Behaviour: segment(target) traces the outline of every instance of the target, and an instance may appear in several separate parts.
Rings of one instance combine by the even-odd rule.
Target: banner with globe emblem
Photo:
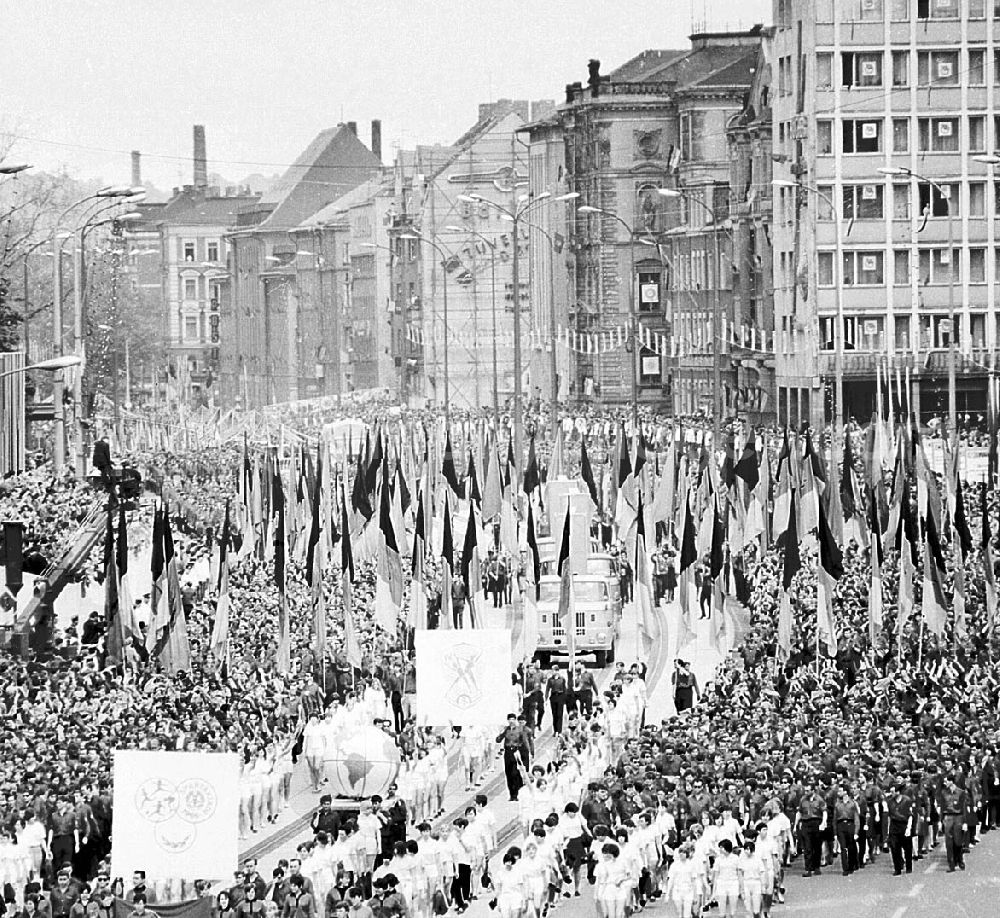
[[[511,711],[515,710],[511,679],[512,669],[511,631],[507,629],[481,629],[441,630],[415,631],[416,671],[416,714],[418,724],[437,727],[484,725],[502,725]]]
[[[113,763],[112,876],[129,877],[136,870],[144,870],[150,879],[199,878],[218,880],[231,878],[238,865],[238,832],[240,763],[238,755],[225,753],[116,750]]]
[[[398,775],[401,761],[400,753],[393,736],[372,725],[362,725],[352,731],[340,735],[335,747],[327,752],[325,763],[325,772],[329,782],[328,791],[335,797],[366,798],[376,794],[385,797],[388,789],[395,781]]]

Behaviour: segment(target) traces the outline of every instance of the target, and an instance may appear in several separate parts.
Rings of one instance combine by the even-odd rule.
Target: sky
[[[343,121],[357,121],[361,138],[368,143],[372,118],[383,121],[383,159],[390,162],[394,144],[409,149],[419,143],[451,143],[476,121],[478,103],[501,98],[562,99],[565,83],[587,79],[587,59],[600,58],[605,73],[647,48],[686,48],[693,22],[707,21],[710,29],[742,28],[771,21],[769,0],[431,0],[0,0],[0,131],[18,139],[6,158],[47,170],[65,167],[75,178],[129,181],[131,149],[143,152],[143,179],[165,190],[191,181],[191,125],[206,126],[209,169],[235,181],[251,173],[280,174],[319,131]]]

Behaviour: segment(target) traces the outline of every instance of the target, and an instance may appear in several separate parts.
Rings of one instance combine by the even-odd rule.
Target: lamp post
[[[14,176],[33,167],[31,165],[22,163],[14,164],[0,163],[0,176]]]
[[[846,415],[843,390],[843,348],[844,326],[843,289],[843,254],[841,216],[838,208],[829,195],[813,185],[788,180],[774,179],[771,186],[798,189],[815,195],[829,206],[834,219],[835,235],[835,265],[833,276],[836,300],[836,320],[834,332],[835,356],[835,408],[834,413],[836,436],[836,444],[831,454],[836,458],[843,445],[843,434]]]
[[[925,182],[936,190],[945,202],[948,224],[949,288],[949,351],[948,370],[949,400],[949,426],[953,442],[957,442],[958,437],[957,420],[957,350],[955,345],[957,333],[955,317],[955,266],[953,209],[950,198],[950,192],[936,181],[905,167],[881,167],[876,171],[885,176],[903,176]]]
[[[572,192],[554,197],[551,192],[543,191],[534,197],[514,204],[509,208],[476,194],[458,195],[459,200],[478,203],[491,207],[507,217],[512,224],[513,247],[512,264],[514,359],[514,418],[515,462],[519,472],[523,461],[523,411],[520,295],[519,285],[519,258],[518,235],[519,224],[528,213],[547,203],[562,202],[577,199],[580,193]]]
[[[491,311],[492,365],[493,399],[494,427],[499,436],[500,427],[498,372],[496,293],[496,242],[480,232],[471,228],[454,225],[449,225],[444,228],[450,232],[468,233],[479,238],[489,247],[491,267]]]
[[[443,274],[443,309],[444,343],[443,349],[444,357],[444,403],[446,427],[450,426],[450,391],[448,345],[449,324],[448,326],[447,271],[444,267],[444,262],[448,261],[449,255],[435,240],[411,228],[407,233],[401,234],[398,238],[419,240],[428,243],[440,254],[443,260],[442,266]],[[435,394],[438,389],[435,384]]]
[[[635,299],[635,288],[636,284],[635,269],[635,243],[636,235],[634,230],[623,218],[613,211],[588,205],[583,205],[578,208],[578,213],[597,214],[611,217],[623,227],[629,235],[630,251],[630,272],[628,304],[631,330],[630,335],[632,342],[631,375],[631,395],[633,426],[636,436],[639,428],[638,405],[638,379],[637,362],[639,358],[638,335],[638,320]]]
[[[52,358],[0,373],[0,379],[19,374],[36,371],[54,372],[82,364],[82,359],[77,355],[70,354]]]

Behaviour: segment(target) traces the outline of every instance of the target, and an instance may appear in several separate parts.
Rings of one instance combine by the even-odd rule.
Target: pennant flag
[[[783,444],[779,453],[777,463],[777,481],[775,491],[773,507],[772,534],[774,542],[780,546],[784,544],[783,540],[790,525],[791,518],[792,494],[794,487],[793,469],[787,427],[784,432]]]
[[[637,622],[643,641],[644,654],[648,656],[656,628],[655,624],[656,616],[653,598],[654,594],[650,559],[646,548],[645,533],[641,497],[639,501],[639,512],[637,518],[637,534],[635,580],[635,595],[637,604]]]
[[[278,627],[275,666],[279,673],[287,673],[290,667],[290,630],[287,600],[287,537],[285,512],[285,497],[280,474],[275,467],[272,479],[272,506],[276,522],[273,546],[273,574],[278,593]]]
[[[126,639],[119,594],[118,554],[115,549],[113,510],[109,499],[107,510],[106,538],[104,547],[105,567],[105,617],[107,633],[105,647],[105,665],[110,666],[124,665],[126,658],[127,639]]]
[[[457,474],[449,429],[446,433],[445,449],[442,466],[442,476],[454,493],[456,497],[461,497],[461,490]]]
[[[482,626],[480,607],[482,588],[482,573],[477,538],[477,531],[474,505],[470,501],[468,520],[465,533],[461,563],[461,575],[466,589],[468,617],[463,623],[464,627],[476,628]]]
[[[230,506],[227,500],[225,520],[219,545],[219,569],[215,615],[210,642],[210,652],[215,663],[216,671],[221,673],[226,665],[229,651],[230,609],[229,580],[230,576],[228,555],[230,535]],[[162,569],[162,550],[160,556],[160,565]]]
[[[470,500],[478,505],[482,504],[482,497],[479,487],[474,454],[470,448],[468,457],[466,487],[466,499]]]
[[[396,633],[402,601],[403,587],[401,558],[391,518],[389,484],[384,475],[380,496],[379,519],[379,540],[375,598],[374,609],[376,621],[390,634]]]
[[[868,601],[869,621],[869,636],[870,642],[874,647],[881,632],[883,623],[882,574],[884,556],[876,503],[873,491],[869,487],[868,506],[868,523],[870,543],[871,579]]]
[[[997,618],[998,604],[998,595],[992,553],[992,538],[988,504],[988,487],[983,487],[981,494],[981,508],[982,530],[981,539],[982,559],[984,571],[985,595],[987,610],[987,626],[991,634],[1000,623]]]
[[[540,485],[540,479],[535,447],[535,439],[533,434],[529,440],[528,457],[523,479],[523,489],[524,493],[530,496]]]
[[[409,612],[407,622],[409,629],[424,630],[428,628],[428,606],[426,593],[424,587],[424,559],[425,545],[424,522],[424,507],[422,499],[418,503],[413,542],[411,569],[411,580]]]
[[[503,488],[501,471],[495,443],[491,434],[490,443],[486,452],[486,477],[484,485],[482,501],[482,517],[484,522],[489,522],[499,516],[502,508]]]
[[[373,516],[374,512],[366,486],[365,469],[363,460],[360,454],[358,456],[355,476],[351,499],[351,505],[354,511],[366,521],[370,521]]]
[[[342,588],[342,604],[344,619],[344,656],[354,670],[361,669],[363,658],[353,615],[353,592],[354,564],[349,523],[347,516],[347,505],[345,500],[342,510],[342,525],[343,531],[341,540]]]
[[[593,471],[586,448],[586,436],[581,437],[581,475],[582,479],[587,486],[591,499],[594,504],[595,508],[600,509],[597,487]]]
[[[923,590],[922,613],[924,623],[930,633],[942,639],[945,633],[947,617],[943,584],[945,577],[945,565],[937,533],[935,521],[932,513],[928,513],[925,519],[925,547],[923,571]]]
[[[304,567],[307,584],[314,587],[317,579],[316,571],[320,572],[319,576],[321,580],[322,565],[317,563],[317,548],[320,544],[321,530],[322,480],[323,476],[322,449],[317,450],[317,458],[315,480],[312,499],[311,522]]]
[[[735,475],[743,480],[746,484],[748,491],[753,491],[759,480],[759,461],[757,457],[754,431],[751,429],[748,433],[746,442],[740,459],[735,468]]]
[[[833,595],[836,582],[842,578],[844,573],[842,552],[833,536],[822,500],[817,505],[818,515],[818,534],[820,563],[817,570],[818,580],[817,605],[817,625],[820,641],[826,648],[828,656],[836,656],[838,645],[838,637],[833,605]]]
[[[963,562],[972,549],[972,538],[964,506],[963,488],[960,479],[956,476],[955,485],[955,497],[954,526],[958,539],[958,543],[961,553],[961,558]]]
[[[446,497],[443,509],[444,516],[442,544],[442,563],[441,608],[439,623],[439,628],[450,629],[454,627],[454,613],[452,593],[452,582],[454,574],[454,546],[450,511]]]
[[[560,577],[560,595],[558,611],[559,619],[563,626],[565,632],[570,661],[569,671],[572,673],[575,662],[576,640],[576,620],[573,587],[572,566],[570,562],[570,531],[571,521],[570,506],[567,504],[567,508],[557,566],[557,570]]]
[[[185,614],[180,590],[178,564],[169,522],[169,508],[164,505],[163,516],[163,554],[166,573],[166,588],[163,594],[169,610],[166,627],[156,647],[155,654],[161,661],[165,671],[172,675],[182,671],[191,671],[190,651]]]
[[[900,577],[898,597],[898,615],[897,628],[898,634],[901,638],[906,623],[912,613],[914,605],[914,578],[916,571],[916,559],[915,555],[916,537],[915,526],[909,504],[909,487],[904,479],[900,493],[900,501],[898,511],[898,530],[896,540],[900,558]]]
[[[684,514],[681,526],[679,569],[678,585],[680,594],[679,602],[680,606],[679,629],[677,644],[678,652],[687,643],[694,639],[695,633],[692,626],[694,605],[697,601],[695,597],[696,590],[695,573],[698,556],[695,539],[695,527],[690,504],[690,496],[685,489],[682,497]]]
[[[529,591],[537,601],[539,593],[541,562],[531,503],[529,500],[528,504],[527,527],[527,542],[529,557],[529,564],[526,573],[529,581],[535,589]]]

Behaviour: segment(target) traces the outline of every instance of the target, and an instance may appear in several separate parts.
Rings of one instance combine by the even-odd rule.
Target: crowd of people
[[[887,622],[874,645],[868,639],[869,556],[849,547],[834,601],[842,640],[835,659],[815,657],[816,557],[807,540],[794,594],[793,654],[787,661],[776,658],[781,550],[750,545],[743,556],[750,583],[750,630],[709,683],[699,688],[683,666],[675,680],[678,716],[646,724],[644,667],[618,668],[603,691],[587,670],[544,672],[527,660],[511,680],[512,718],[500,736],[484,728],[427,730],[413,717],[414,664],[406,627],[391,635],[376,623],[374,564],[360,565],[353,605],[363,656],[359,666],[346,659],[338,577],[325,583],[330,651],[317,659],[307,616],[292,616],[292,666],[283,674],[272,666],[279,608],[269,563],[252,554],[231,569],[232,651],[224,673],[208,653],[216,600],[214,589],[193,589],[184,597],[193,662],[190,671],[168,677],[153,666],[126,673],[101,666],[102,615],[63,630],[61,644],[27,656],[1,655],[0,878],[8,911],[94,916],[110,885],[111,754],[118,748],[234,750],[242,756],[240,834],[244,839],[268,830],[288,805],[293,771],[305,767],[313,792],[321,794],[330,753],[354,727],[373,723],[396,741],[404,765],[386,797],[366,800],[353,820],[319,814],[310,837],[264,882],[251,863],[215,900],[218,914],[280,914],[289,918],[441,913],[486,896],[508,918],[537,918],[590,883],[602,918],[618,918],[664,896],[685,916],[717,902],[721,914],[767,915],[784,898],[786,873],[794,867],[810,878],[837,863],[842,874],[874,869],[901,875],[940,844],[950,870],[965,870],[965,854],[1000,821],[1000,685],[991,663],[996,649],[981,585],[969,584],[969,629],[949,647],[926,640],[915,622],[896,628],[893,547],[884,568]],[[213,556],[228,502],[236,501],[242,443],[176,454],[139,450],[129,458],[169,501],[187,564]],[[65,548],[66,531],[100,498],[83,485],[51,484],[39,469],[6,484],[5,503],[26,522],[26,543],[48,557]],[[499,837],[495,811],[482,793],[464,814],[442,823],[449,772],[470,795],[486,783],[499,754],[508,796],[517,802],[513,839]],[[567,456],[586,432],[595,463],[606,469],[612,461],[616,418],[565,425]],[[139,876],[124,896],[141,907],[208,891],[191,880],[149,881]],[[506,604],[525,563],[498,550],[483,565],[484,584],[498,605]],[[657,600],[673,600],[678,545],[664,528],[653,551]],[[287,601],[294,610],[312,607],[302,560],[290,558]],[[668,424],[649,424],[651,453],[670,439]],[[329,414],[310,413],[301,431],[321,430]],[[427,586],[433,606],[437,565],[428,562]],[[622,559],[623,599],[631,590],[631,568]],[[543,466],[552,449],[539,434]]]

